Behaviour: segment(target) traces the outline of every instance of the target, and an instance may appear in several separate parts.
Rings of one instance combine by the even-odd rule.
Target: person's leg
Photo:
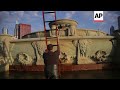
[[[49,79],[58,79],[58,74],[57,65],[50,65],[49,68]]]
[[[46,79],[50,78],[49,77],[49,74],[46,66],[44,68],[44,74]]]
[[[44,69],[44,71],[46,79],[58,79],[58,69],[57,65],[48,65],[50,66],[46,66]]]
[[[55,79],[54,72],[54,65],[49,65],[44,68],[45,74],[46,79]]]
[[[58,79],[58,69],[57,65],[54,65],[54,75],[55,79]]]

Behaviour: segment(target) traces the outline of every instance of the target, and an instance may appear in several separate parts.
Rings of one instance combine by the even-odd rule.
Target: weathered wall
[[[111,58],[113,54],[113,46],[110,40],[110,39],[114,37],[109,36],[101,37],[91,37],[88,36],[84,37],[61,37],[59,42],[61,51],[60,59],[62,64],[85,64],[96,63],[111,62],[112,58]],[[35,39],[30,39],[12,40],[10,43],[12,47],[11,51],[12,57],[14,60],[13,64],[17,64],[34,65],[44,65],[42,56],[44,51],[46,48],[45,42],[43,37],[41,40],[38,38],[33,38]],[[49,43],[56,44],[56,40],[55,39],[53,40],[49,40],[48,44]],[[56,50],[56,47],[54,47],[54,50]]]
[[[106,36],[106,33],[98,30],[94,30],[82,29],[78,29],[74,30],[76,31],[76,36]],[[36,32],[28,34],[22,37],[25,38],[37,38],[44,37],[44,31],[38,31],[40,32]],[[59,35],[60,37],[71,36],[75,36],[71,34],[68,28],[64,29],[66,30],[60,29],[59,30]],[[48,30],[46,34],[47,34],[47,37],[54,36],[56,34],[56,30]]]
[[[98,63],[111,62],[112,60],[113,55],[114,51],[113,43],[110,40],[115,37],[111,36],[68,36],[66,37],[59,37],[59,42],[61,51],[60,60],[62,64],[85,64]],[[26,65],[44,65],[42,56],[44,51],[45,51],[46,47],[45,42],[45,38],[41,38],[23,39],[14,39],[9,37],[4,40],[3,41],[4,45],[0,47],[4,48],[1,55],[3,58],[0,60],[8,62],[6,61],[8,61],[10,65],[19,65],[17,64]],[[48,43],[55,44],[56,44],[56,39],[50,39]],[[56,47],[54,47],[54,50],[56,50]]]
[[[5,34],[1,34],[3,35],[0,35],[0,72],[9,71],[9,64],[12,59],[10,58],[11,56],[10,52],[9,52],[11,49],[10,50],[11,46],[10,41],[16,38],[13,37],[13,36]]]

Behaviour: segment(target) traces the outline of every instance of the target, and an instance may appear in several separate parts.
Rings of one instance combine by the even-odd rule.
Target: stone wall
[[[94,37],[86,36],[82,37],[84,36],[73,37],[69,36],[70,37],[60,37],[59,40],[60,38],[59,42],[61,51],[60,60],[62,64],[89,64],[94,63],[92,64],[98,63],[111,62],[113,55],[112,57],[114,50],[112,49],[114,49],[111,41],[109,40],[113,38],[112,36],[96,37],[95,35]],[[45,51],[46,47],[45,42],[45,38],[40,38],[42,39],[36,38],[32,38],[34,39],[20,39],[16,40],[14,39],[10,41],[5,41],[7,46],[8,47],[4,47],[5,49],[9,48],[6,52],[5,50],[6,55],[6,59],[9,60],[10,65],[44,65],[42,56],[44,51]],[[56,46],[56,39],[51,39],[53,40],[49,40],[48,43],[55,44]],[[56,50],[56,47],[54,47],[54,50]]]
[[[61,29],[59,29],[59,35],[60,37],[73,36],[106,36],[106,33],[98,30],[94,30],[82,29],[76,29],[76,31],[75,32],[71,32],[67,27],[65,30]],[[40,32],[36,32],[28,34],[22,37],[23,39],[28,38],[40,38],[44,37],[44,32],[42,31],[38,31]],[[56,32],[56,30],[48,30],[47,33],[47,37],[55,36]]]

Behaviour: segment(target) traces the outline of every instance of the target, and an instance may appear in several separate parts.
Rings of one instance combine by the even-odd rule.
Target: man
[[[60,49],[58,44],[57,49],[56,51],[53,51],[53,46],[57,46],[55,45],[50,44],[48,45],[47,46],[47,50],[43,53],[43,57],[45,66],[44,68],[45,76],[47,79],[58,79],[58,73],[57,66],[59,61]]]

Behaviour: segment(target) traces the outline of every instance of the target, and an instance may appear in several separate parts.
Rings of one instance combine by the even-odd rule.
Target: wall
[[[19,39],[23,37],[21,36],[27,35],[25,34],[31,33],[31,25],[25,24],[19,24],[18,37]]]
[[[106,36],[106,33],[101,31],[95,30],[79,29],[76,29],[76,36]],[[22,37],[23,38],[39,38],[37,37],[41,38],[39,37],[44,37],[44,31],[39,31],[41,32],[36,32],[28,34]],[[73,36],[75,35],[71,35],[68,30],[67,28],[64,30],[60,29],[59,32],[59,36],[62,37],[69,36]],[[47,34],[47,37],[54,36],[56,34],[56,30],[48,30],[46,34]]]
[[[109,40],[114,37],[110,36],[98,37],[92,37],[86,36],[82,37],[78,36],[80,37],[60,37],[60,43],[61,52],[60,59],[62,64],[89,64],[102,63],[111,62],[112,60],[114,49],[111,41]],[[46,48],[46,47],[45,43],[44,38],[38,39],[40,38],[34,38],[32,39],[26,39],[14,40],[10,41],[10,42],[12,49],[11,51],[12,57],[14,60],[15,61],[11,64],[17,65],[21,64],[26,65],[44,65],[42,56],[44,51]],[[55,38],[54,40],[49,40],[48,44],[49,43],[56,44]],[[54,47],[54,50],[56,50],[56,47]]]

